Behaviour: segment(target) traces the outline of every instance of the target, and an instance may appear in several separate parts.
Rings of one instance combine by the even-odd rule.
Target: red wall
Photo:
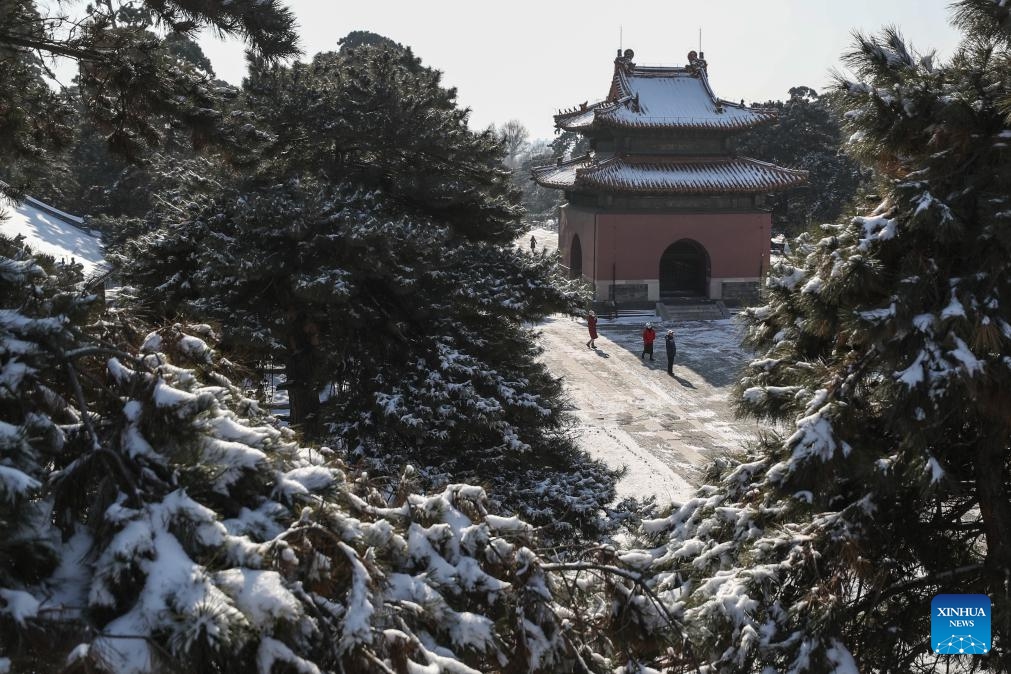
[[[617,280],[657,279],[660,259],[666,247],[683,238],[695,240],[706,249],[710,257],[711,278],[755,278],[768,269],[771,228],[771,214],[765,212],[745,213],[684,213],[680,214],[596,213],[567,206],[563,210],[559,242],[565,264],[569,264],[572,236],[580,235],[583,254],[583,275],[590,280],[594,279],[593,255],[596,240],[596,280],[610,282],[614,263]]]
[[[579,236],[582,252],[582,266],[583,276],[589,280],[593,280],[594,276],[593,268],[594,252],[594,229],[595,213],[569,207],[563,207],[559,233],[559,249],[562,254],[562,262],[571,269],[574,263],[570,258],[573,240],[575,236]]]

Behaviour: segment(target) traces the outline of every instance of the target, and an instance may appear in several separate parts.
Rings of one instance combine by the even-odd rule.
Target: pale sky
[[[442,71],[444,85],[457,87],[459,104],[470,107],[472,129],[519,119],[536,139],[553,137],[553,115],[558,109],[604,98],[608,90],[621,29],[624,47],[635,50],[635,62],[642,65],[685,65],[687,52],[698,47],[700,27],[713,90],[722,98],[750,102],[786,98],[790,86],[805,85],[820,91],[828,85],[830,69],[840,67],[839,56],[850,47],[852,29],[873,32],[888,24],[895,24],[920,53],[935,50],[942,59],[951,55],[959,36],[949,24],[948,2],[936,0],[644,0],[634,4],[597,0],[574,2],[518,0],[496,3],[467,0],[369,0],[352,2],[288,0],[299,21],[302,46],[306,56],[335,49],[338,40],[352,30],[371,30],[411,47],[424,64]],[[241,46],[205,36],[200,42],[221,78],[239,84],[245,70]]]

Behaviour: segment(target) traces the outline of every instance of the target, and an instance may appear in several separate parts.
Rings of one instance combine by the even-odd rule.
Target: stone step
[[[669,304],[662,302],[657,302],[657,312],[664,321],[703,320],[717,320],[730,317],[722,302],[716,301],[703,303],[693,304]]]
[[[618,314],[618,318],[642,318],[644,321],[655,320],[657,316],[655,309],[619,309]],[[609,310],[597,311],[598,319],[605,320],[612,320],[612,314]]]

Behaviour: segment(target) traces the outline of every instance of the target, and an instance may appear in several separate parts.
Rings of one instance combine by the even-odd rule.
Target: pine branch
[[[0,45],[6,44],[40,52],[45,52],[81,61],[99,62],[115,54],[115,50],[79,47],[67,42],[36,36],[23,35],[14,33],[0,32]]]
[[[104,458],[112,470],[127,487],[129,500],[135,508],[143,508],[143,503],[139,491],[133,478],[129,473],[118,454],[102,447],[101,442],[94,426],[75,367],[70,359],[65,359],[64,366],[70,380],[79,407],[80,407],[82,419],[92,443],[92,452]]]
[[[655,593],[646,583],[641,573],[634,573],[615,566],[591,562],[565,562],[561,563],[553,563],[541,564],[540,568],[545,571],[569,571],[592,570],[621,577],[633,582],[648,596],[657,609],[662,612],[669,626],[677,631],[682,638],[687,638],[686,634],[675,618]]]

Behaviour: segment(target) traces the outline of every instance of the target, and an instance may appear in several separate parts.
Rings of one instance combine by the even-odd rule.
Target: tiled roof
[[[580,108],[573,111],[555,115],[556,125],[564,129],[575,130],[589,127],[593,123],[597,108],[607,102],[599,102],[591,105],[585,108]]]
[[[572,189],[575,185],[577,178],[577,171],[594,167],[592,156],[588,154],[582,157],[553,165],[534,167],[531,171],[533,178],[539,185],[550,188],[563,189]]]
[[[736,130],[742,130],[773,121],[776,113],[725,101],[716,97],[709,84],[705,67],[640,67],[620,58],[615,60],[615,70],[609,95],[604,101],[566,111],[555,116],[556,127],[576,131],[602,127]]]
[[[745,157],[687,157],[611,156],[603,158],[587,156],[554,166],[537,167],[533,171],[534,181],[545,187],[575,191],[650,194],[701,194],[756,193],[784,190],[806,182],[807,172],[789,169]]]

